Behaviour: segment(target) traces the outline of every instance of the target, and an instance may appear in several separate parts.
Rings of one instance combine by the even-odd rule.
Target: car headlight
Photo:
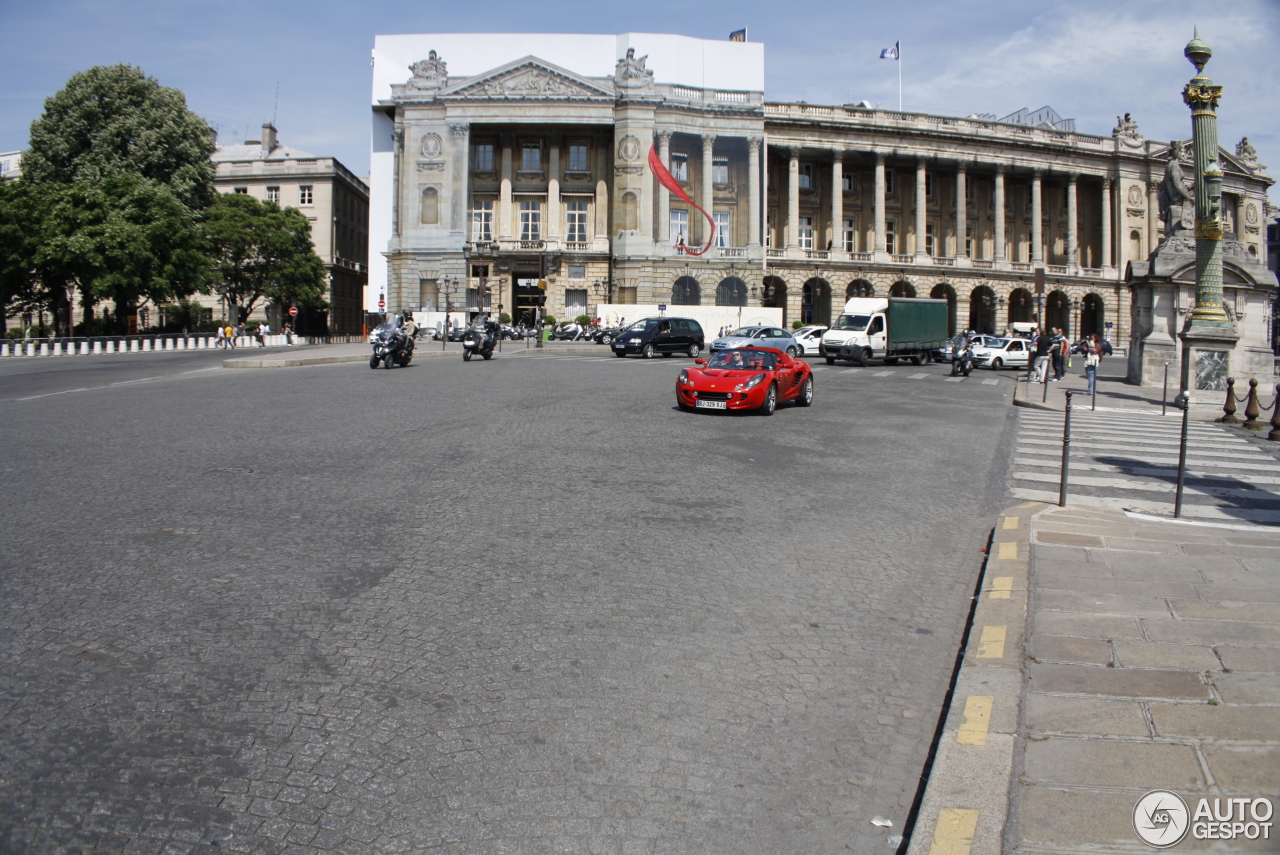
[[[739,392],[751,390],[767,378],[763,372],[752,377],[743,383],[739,384],[735,387],[735,391]]]
[[[679,376],[679,384],[688,386],[693,384],[688,374],[687,370],[682,370]]]

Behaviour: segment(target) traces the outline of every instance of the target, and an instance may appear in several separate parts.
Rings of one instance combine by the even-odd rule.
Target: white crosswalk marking
[[[841,374],[855,374],[860,373],[864,370],[860,368],[851,368],[840,371]]]
[[[909,376],[909,379],[918,380],[927,378],[932,375],[930,375],[927,373],[917,373]]]
[[[998,385],[999,380],[992,378],[982,380],[982,385]]]
[[[1171,411],[1169,416],[1116,409],[1106,411],[1072,410],[1068,502],[1173,516],[1181,426],[1180,414]],[[1191,423],[1188,433],[1187,468],[1183,500],[1183,517],[1208,521],[1242,521],[1280,525],[1280,462],[1244,439],[1239,430],[1209,423]],[[1057,503],[1061,473],[1064,414],[1020,410],[1011,491],[1016,498]]]
[[[945,382],[963,382],[966,378],[958,376],[956,377],[949,377],[945,378]]]
[[[870,375],[876,377],[885,377],[893,375],[896,372],[888,371],[881,371]]]

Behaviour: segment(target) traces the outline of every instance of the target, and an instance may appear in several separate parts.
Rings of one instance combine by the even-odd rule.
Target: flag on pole
[[[895,42],[895,46],[881,50],[880,59],[885,59],[900,60],[900,42]]]

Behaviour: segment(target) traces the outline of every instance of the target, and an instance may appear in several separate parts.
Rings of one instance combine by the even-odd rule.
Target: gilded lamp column
[[[1231,323],[1223,308],[1221,191],[1222,175],[1217,161],[1218,141],[1216,109],[1222,92],[1222,86],[1215,85],[1202,71],[1213,54],[1209,46],[1199,39],[1197,32],[1184,51],[1185,56],[1195,66],[1197,73],[1183,89],[1183,100],[1192,110],[1193,146],[1195,168],[1196,304],[1188,322],[1190,326],[1230,327]]]

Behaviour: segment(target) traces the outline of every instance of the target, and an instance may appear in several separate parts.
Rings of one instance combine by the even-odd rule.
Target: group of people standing
[[[1031,338],[1034,351],[1034,362],[1032,368],[1037,383],[1057,382],[1065,375],[1069,357],[1073,354],[1082,354],[1085,360],[1085,374],[1088,384],[1087,394],[1091,395],[1095,392],[1097,371],[1103,352],[1103,346],[1099,334],[1093,333],[1074,346],[1069,341],[1061,328],[1034,329]],[[1053,377],[1047,377],[1051,366],[1053,371]]]
[[[246,336],[246,328],[243,322],[233,327],[229,324],[220,325],[217,329],[215,346],[219,349],[236,349],[237,339]],[[268,323],[260,323],[256,328],[253,334],[256,342],[260,347],[266,347],[265,336],[270,335],[271,331]],[[290,324],[286,322],[280,332],[286,336],[290,344],[292,344],[292,333]]]

